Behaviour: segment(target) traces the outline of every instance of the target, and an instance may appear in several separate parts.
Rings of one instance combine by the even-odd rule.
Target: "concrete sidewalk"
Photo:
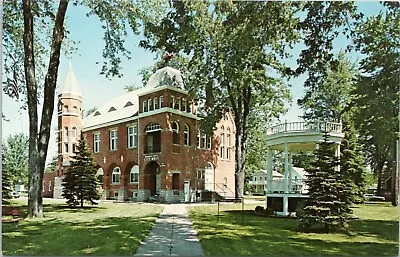
[[[198,240],[196,231],[194,230],[193,225],[188,216],[187,205],[185,204],[165,204],[162,212],[153,227],[151,232],[141,244],[135,256],[204,256],[203,250]]]

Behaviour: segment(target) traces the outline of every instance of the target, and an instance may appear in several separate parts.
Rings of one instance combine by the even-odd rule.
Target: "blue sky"
[[[141,78],[138,74],[140,69],[152,65],[155,61],[155,55],[141,48],[137,47],[140,37],[130,34],[126,46],[132,53],[132,60],[123,60],[123,77],[110,80],[99,74],[101,66],[95,63],[99,61],[101,64],[102,59],[101,55],[104,44],[103,39],[103,33],[99,20],[93,16],[88,18],[85,16],[87,9],[80,7],[76,7],[71,4],[68,9],[67,16],[67,22],[70,29],[72,39],[81,42],[77,45],[78,51],[70,58],[62,57],[59,69],[57,93],[62,88],[70,60],[80,87],[83,97],[83,109],[86,110],[92,107],[99,107],[109,99],[125,93],[124,87],[132,84],[141,85]],[[19,111],[20,103],[2,94],[2,108],[3,112],[10,121],[8,122],[2,122],[2,137],[3,139],[12,134],[22,132],[28,135],[28,118],[27,111]],[[296,104],[297,99],[301,98],[304,92],[303,83],[305,76],[290,80],[293,101],[287,114],[281,117],[281,120],[296,121],[302,112]],[[381,5],[375,1],[364,1],[358,3],[359,9],[367,15],[376,14],[382,9]],[[53,118],[51,139],[49,143],[48,160],[56,154],[56,147],[55,136],[57,124],[56,115],[56,111]],[[343,39],[338,38],[336,51],[339,51],[341,47],[345,47],[349,42]],[[299,51],[302,46],[298,46],[294,51]],[[360,57],[353,55],[352,59],[356,59]],[[295,59],[291,59],[291,63],[295,63]]]

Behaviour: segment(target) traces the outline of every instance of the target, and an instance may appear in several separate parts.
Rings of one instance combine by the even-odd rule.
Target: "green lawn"
[[[2,243],[3,255],[44,255],[48,256],[65,255],[88,255],[103,256],[107,255],[122,256],[133,255],[137,250],[140,243],[150,231],[157,216],[162,211],[162,207],[150,204],[106,203],[101,203],[93,208],[89,207],[84,209],[72,208],[68,208],[63,202],[51,200],[45,200],[44,205],[45,219],[27,219],[19,222],[18,227],[14,224],[3,224],[2,229]],[[17,200],[12,204],[21,206],[22,210],[26,211],[26,203]]]
[[[296,219],[290,218],[265,217],[255,216],[254,211],[255,205],[246,205],[242,224],[241,204],[220,204],[220,217],[218,222],[216,205],[194,207],[190,208],[190,214],[206,255],[219,256],[247,255],[260,256],[270,255],[275,256],[322,256],[326,255],[335,256],[397,256],[399,240],[398,208],[393,207],[388,203],[378,203],[354,206],[354,214],[360,218],[351,222],[351,235],[335,234],[301,233],[296,230]]]

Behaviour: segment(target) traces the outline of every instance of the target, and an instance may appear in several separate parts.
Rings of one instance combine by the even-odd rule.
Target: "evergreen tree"
[[[342,142],[341,149],[341,157],[340,161],[341,165],[341,171],[343,174],[351,183],[352,190],[351,191],[351,201],[354,203],[361,203],[365,201],[363,196],[366,192],[365,171],[365,160],[363,151],[358,138],[356,134],[356,131],[353,125],[347,122],[343,122],[343,129],[345,136]]]
[[[339,161],[335,154],[335,150],[334,143],[328,141],[328,133],[324,132],[324,141],[319,144],[319,148],[316,152],[316,157],[307,170],[308,174],[305,184],[308,186],[309,193],[309,197],[306,202],[304,210],[299,214],[299,227],[305,231],[310,231],[311,229],[320,228],[327,232],[334,230],[347,229],[349,217],[351,213],[350,204],[350,195],[351,188],[347,179],[337,168]]]
[[[72,157],[73,159],[69,168],[64,178],[62,183],[64,190],[62,195],[67,199],[67,204],[71,206],[75,206],[80,204],[81,209],[83,206],[83,202],[86,201],[90,202],[92,204],[98,204],[93,200],[99,200],[100,198],[99,192],[97,190],[98,183],[95,175],[96,173],[95,165],[91,156],[86,140],[81,139],[78,146],[77,150],[76,155]]]
[[[7,204],[11,203],[9,201],[12,197],[12,181],[13,175],[9,168],[8,168],[6,163],[3,162],[2,169],[2,202],[3,204]],[[2,152],[2,160],[4,160],[4,152]]]

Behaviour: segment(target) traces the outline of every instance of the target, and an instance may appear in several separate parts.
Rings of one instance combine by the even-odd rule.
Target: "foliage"
[[[10,177],[12,186],[19,183],[26,185],[28,184],[28,174],[27,170],[28,164],[28,137],[22,133],[11,135],[6,138],[2,145],[2,162],[3,170],[6,170]]]
[[[87,110],[86,109],[85,116],[89,116],[89,115],[97,110],[97,107],[93,106],[95,107],[92,107]]]
[[[309,197],[306,202],[304,210],[299,217],[299,227],[304,231],[308,232],[314,229],[321,229],[326,232],[336,231],[343,229],[348,229],[349,216],[351,212],[350,206],[351,202],[350,196],[351,190],[350,183],[346,176],[338,169],[339,161],[335,154],[334,142],[328,142],[328,133],[324,132],[324,141],[319,144],[319,148],[316,151],[316,159],[307,170],[308,174],[305,182],[308,187]]]
[[[358,76],[357,85],[354,92],[358,97],[351,103],[356,107],[355,120],[356,127],[365,142],[365,149],[367,156],[367,160],[373,171],[378,176],[378,194],[381,191],[384,178],[395,177],[395,150],[396,134],[399,129],[399,96],[400,51],[400,43],[398,35],[400,34],[400,8],[392,8],[364,20],[358,24],[355,40],[356,47],[364,56],[360,63],[360,68],[362,73]]]
[[[360,203],[364,202],[364,196],[362,196],[366,193],[365,170],[365,156],[355,130],[354,125],[350,122],[345,122],[343,125],[343,131],[345,135],[341,145],[341,158],[340,156],[341,171],[347,179],[349,179],[352,188],[351,193],[351,201],[354,203]]]
[[[86,5],[90,10],[87,16],[96,15],[103,24],[105,45],[102,56],[104,60],[100,73],[109,78],[115,76],[123,76],[120,72],[121,59],[120,55],[130,59],[130,54],[123,44],[128,33],[128,24],[133,33],[138,33],[139,21],[152,22],[157,13],[165,7],[164,2],[148,0],[126,1],[122,0],[104,1],[76,0],[72,1],[61,0],[56,4],[49,0],[37,1],[28,0],[24,1],[5,1],[3,6],[4,10],[3,51],[5,58],[3,65],[5,84],[3,90],[8,90],[11,82],[16,81],[19,86],[18,90],[26,94],[29,119],[29,190],[28,199],[29,203],[28,214],[32,217],[43,217],[42,194],[42,180],[50,136],[51,124],[54,108],[55,91],[62,47],[69,41],[67,36],[69,32],[65,20],[69,2],[75,5]],[[43,96],[42,114],[39,119],[38,113],[39,99]]]
[[[64,197],[67,199],[67,205],[74,206],[80,204],[80,207],[83,208],[83,202],[86,201],[92,204],[98,204],[93,200],[99,200],[100,196],[98,190],[98,184],[96,176],[96,171],[95,164],[91,157],[91,153],[88,147],[87,140],[81,139],[77,148],[77,152],[75,152],[76,155],[72,156],[72,160],[70,165],[63,180],[62,185],[64,188],[62,195]]]
[[[354,83],[353,78],[356,72],[354,67],[345,57],[342,52],[334,59],[336,63],[334,67],[327,63],[324,66],[324,80],[317,88],[306,88],[306,97],[298,101],[300,107],[304,109],[304,119],[313,121],[318,120],[324,120],[338,122],[342,120],[343,113],[348,106],[352,98],[351,92],[354,87]]]
[[[159,25],[146,24],[145,31],[146,40],[142,41],[140,45],[148,49],[175,53],[189,59],[188,66],[189,73],[187,77],[189,90],[199,101],[200,110],[205,116],[203,127],[209,133],[225,112],[229,111],[233,113],[236,130],[235,137],[236,174],[235,185],[236,190],[235,194],[238,198],[243,195],[243,187],[247,145],[248,141],[250,112],[263,113],[269,119],[276,116],[284,110],[283,101],[289,99],[289,93],[286,85],[283,80],[276,75],[286,74],[287,68],[278,60],[286,56],[285,48],[292,45],[299,37],[295,29],[297,20],[294,16],[297,9],[295,4],[279,2],[237,2],[219,1],[215,2],[193,1],[173,1],[171,9]]]
[[[44,172],[51,173],[56,171],[58,163],[58,153],[57,153],[52,157],[51,161],[46,167]]]
[[[7,167],[3,162],[2,164],[2,189],[2,193],[1,191],[2,198],[2,202],[3,204],[7,204],[11,203],[9,201],[12,197],[12,191],[13,193],[12,185],[13,187],[12,181],[13,175],[11,171]],[[2,160],[4,160],[4,151],[2,151]]]
[[[305,169],[307,169],[313,160],[314,159],[314,155],[310,152],[306,152],[300,151],[292,154],[293,166],[295,167],[299,167]]]

